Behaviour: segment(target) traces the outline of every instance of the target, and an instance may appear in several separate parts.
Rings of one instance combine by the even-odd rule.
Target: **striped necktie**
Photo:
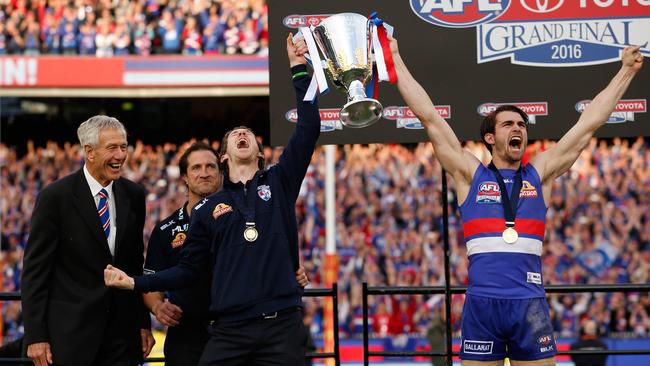
[[[101,189],[98,194],[100,198],[98,206],[98,212],[105,235],[108,240],[110,233],[110,220],[109,209],[108,194],[105,189]]]

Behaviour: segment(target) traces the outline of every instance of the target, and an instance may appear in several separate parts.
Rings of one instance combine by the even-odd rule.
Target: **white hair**
[[[99,134],[102,129],[116,129],[121,131],[124,134],[125,138],[127,134],[124,125],[118,120],[116,118],[103,115],[97,115],[90,118],[81,124],[77,130],[77,133],[82,150],[85,154],[84,146],[89,145],[93,147],[97,146],[99,142]]]

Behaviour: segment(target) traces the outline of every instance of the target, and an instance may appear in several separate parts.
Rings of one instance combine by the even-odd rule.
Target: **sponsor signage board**
[[[288,73],[284,43],[288,32],[295,33],[302,26],[316,26],[331,13],[354,12],[367,15],[374,11],[394,28],[402,57],[416,79],[426,90],[444,119],[449,123],[461,140],[480,140],[479,127],[483,116],[501,104],[515,104],[530,114],[529,135],[531,139],[558,139],[576,122],[593,97],[605,87],[620,67],[620,51],[629,44],[638,44],[646,56],[650,56],[650,0],[420,0],[400,1],[382,0],[354,2],[333,0],[326,2],[277,2],[270,5],[271,48],[270,67],[271,145],[285,145],[295,125],[295,97]],[[379,100],[385,109],[379,123],[363,129],[343,128],[333,116],[345,102],[345,94],[333,89],[318,99],[323,121],[320,144],[415,142],[427,140],[422,124],[412,113],[399,94],[395,86],[383,81],[379,86]],[[634,81],[608,121],[595,135],[602,137],[650,135],[650,120],[646,106],[650,91],[650,60],[646,64]]]

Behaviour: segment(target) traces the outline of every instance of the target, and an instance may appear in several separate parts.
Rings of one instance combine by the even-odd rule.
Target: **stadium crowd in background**
[[[253,54],[266,55],[268,51],[268,11],[265,0],[42,0],[1,0],[0,5],[0,54],[49,55],[95,55],[100,58],[116,55],[182,54],[187,55],[216,54]]]
[[[337,250],[340,257],[340,270],[338,276],[341,335],[345,337],[360,337],[362,330],[361,285],[365,281],[371,286],[398,285],[444,285],[442,236],[441,169],[429,144],[412,145],[349,145],[339,149],[336,165]],[[628,283],[650,283],[650,139],[593,140],[569,172],[555,182],[548,217],[544,250],[544,279],[547,284]],[[49,143],[41,148],[29,142],[24,156],[18,156],[14,147],[0,145],[0,211],[2,220],[1,291],[19,291],[22,255],[35,198],[45,185],[78,169],[83,161],[78,145]],[[648,293],[598,293],[594,294],[553,294],[548,296],[555,330],[559,337],[575,338],[587,319],[595,321],[601,336],[650,337],[650,298]],[[178,166],[179,157],[190,143],[150,146],[138,141],[133,144],[124,176],[145,186],[148,193],[145,243],[155,223],[183,203],[184,189]],[[318,149],[306,176],[297,205],[302,262],[307,269],[313,287],[324,287],[325,223],[325,153]],[[432,323],[444,310],[444,296],[370,296],[370,322],[376,337],[410,334],[424,337]],[[450,205],[451,285],[467,284],[467,260],[452,181],[450,181]],[[9,301],[2,304],[3,333],[7,342],[23,333],[19,301]],[[317,336],[322,336],[323,306],[320,298],[305,298],[306,313],[312,319],[311,332]],[[463,296],[453,295],[451,318],[455,337],[459,335]],[[465,147],[485,161],[489,158],[481,143],[468,142]],[[529,146],[525,160],[553,143],[537,141]],[[281,150],[266,148],[268,162],[277,161]]]

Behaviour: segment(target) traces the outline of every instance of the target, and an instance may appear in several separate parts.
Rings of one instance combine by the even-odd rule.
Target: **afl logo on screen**
[[[437,25],[445,27],[459,28],[470,27],[489,22],[497,18],[506,11],[512,0],[410,0],[411,7],[414,13],[427,22]]]
[[[286,27],[291,28],[297,28],[305,26],[318,26],[322,20],[330,16],[329,14],[311,15],[298,15],[294,14],[286,16],[283,20],[283,23]]]

